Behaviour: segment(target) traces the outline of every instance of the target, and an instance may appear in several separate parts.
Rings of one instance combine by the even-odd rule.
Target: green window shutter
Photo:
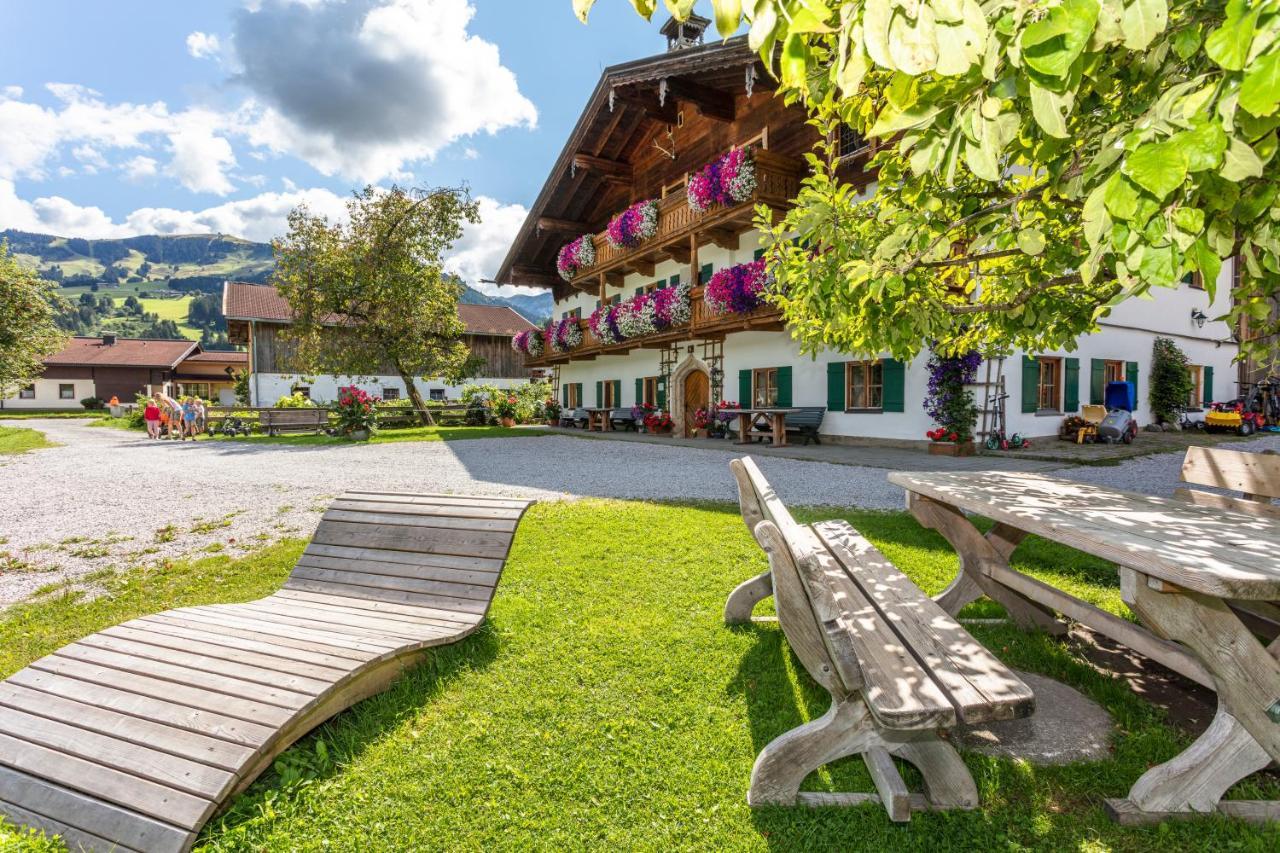
[[[900,413],[905,411],[905,363],[896,359],[886,358],[881,360],[882,370],[882,411]]]
[[[764,256],[765,250],[761,248],[757,248],[753,253],[753,260],[758,260]]]
[[[602,303],[600,299],[595,300],[595,306],[597,310],[601,307]]]
[[[665,410],[667,402],[667,381],[666,377],[659,377],[657,383],[657,392],[656,406],[661,409]]]
[[[749,408],[754,404],[753,393],[752,370],[740,370],[739,375],[739,403],[742,408]]]
[[[829,362],[827,368],[827,407],[830,412],[844,412],[846,407],[845,395],[846,391],[846,364],[842,362]]]
[[[789,365],[777,368],[777,405],[781,407],[788,407],[792,406],[792,369]]]
[[[678,286],[680,283],[680,278],[679,273],[670,277],[668,284],[669,286],[674,287]]]
[[[1213,401],[1213,384],[1214,368],[1211,366],[1204,366],[1202,372],[1202,388],[1203,406],[1208,407]]]
[[[1126,381],[1132,384],[1134,393],[1135,407],[1140,399],[1138,389],[1138,380],[1139,366],[1137,362],[1126,362]]]
[[[1080,366],[1078,358],[1064,358],[1065,367],[1064,374],[1064,412],[1075,412],[1079,410],[1079,382]]]
[[[567,383],[562,386],[562,406],[568,407],[569,403],[569,386]]]
[[[1091,364],[1090,387],[1090,403],[1094,405],[1101,405],[1104,401],[1105,379],[1105,360],[1099,359],[1092,359]]]
[[[634,293],[638,296],[643,294],[645,290],[644,286],[642,285],[636,287]]]
[[[583,383],[579,382],[580,383],[575,383],[576,387],[576,394],[579,407],[583,406],[585,401]]]
[[[616,408],[621,407],[622,399],[622,380],[613,380],[613,406]]]
[[[1038,405],[1039,366],[1037,359],[1028,355],[1024,355],[1022,366],[1022,413],[1033,413],[1037,411]]]
[[[644,379],[638,377],[635,381],[635,405],[641,405],[644,401],[643,389],[644,387]]]
[[[602,407],[603,403],[603,381],[597,381],[595,387],[595,407],[598,408]]]
[[[701,266],[699,273],[699,284],[704,285],[708,283],[713,273],[713,265],[709,263]]]

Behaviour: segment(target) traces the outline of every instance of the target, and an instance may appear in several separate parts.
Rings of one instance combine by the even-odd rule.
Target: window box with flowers
[[[377,415],[375,406],[381,402],[380,398],[369,394],[356,386],[345,386],[339,388],[337,400],[331,405],[336,417],[336,430],[338,434],[354,440],[368,440],[377,427]]]
[[[687,197],[690,208],[697,214],[703,214],[716,205],[731,206],[751,200],[757,186],[755,164],[752,150],[748,147],[734,149],[704,167],[688,179]]]
[[[578,274],[594,265],[596,261],[596,254],[592,235],[586,233],[562,247],[557,257],[557,269],[561,277],[567,281],[572,281]]]
[[[705,289],[703,301],[710,312],[717,315],[736,314],[748,314],[765,304],[765,293],[770,281],[764,257],[751,262],[725,267],[712,275]]]

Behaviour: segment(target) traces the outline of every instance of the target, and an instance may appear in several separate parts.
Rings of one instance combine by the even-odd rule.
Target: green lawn
[[[56,446],[53,442],[48,441],[44,434],[33,429],[0,426],[0,455],[22,453],[30,450]]]
[[[204,851],[480,849],[763,850],[1275,850],[1280,832],[1217,818],[1124,830],[1106,820],[1100,799],[1122,795],[1146,767],[1170,758],[1188,742],[1125,684],[1106,680],[1055,640],[1003,626],[975,626],[973,632],[1010,665],[1062,679],[1106,706],[1115,717],[1113,759],[1050,769],[966,754],[984,802],[976,812],[918,814],[905,826],[890,824],[881,808],[749,810],[744,800],[754,757],[769,740],[825,710],[826,696],[800,669],[775,623],[726,628],[720,620],[724,597],[735,584],[766,567],[734,507],[592,500],[536,505],[523,520],[486,627],[463,643],[434,651],[390,691],[360,704],[302,740],[206,830],[200,841]],[[240,560],[218,557],[131,572],[106,580],[106,594],[87,602],[71,594],[12,609],[0,618],[0,677],[79,636],[134,616],[177,605],[254,598],[276,589],[301,545],[284,543]],[[861,528],[928,591],[938,591],[956,570],[956,556],[942,540],[902,513],[833,513],[801,513],[806,521],[839,514]],[[1113,569],[1100,560],[1033,539],[1014,555],[1014,567],[1076,590],[1121,613]],[[872,790],[859,758],[832,764],[806,782],[810,790]],[[1280,798],[1280,783],[1243,784],[1234,796]],[[988,605],[970,608],[973,615],[997,612]]]
[[[0,409],[0,421],[9,419],[16,420],[41,419],[45,418],[56,419],[100,419],[109,417],[109,413],[106,409],[93,411],[87,410],[59,410],[55,411],[21,410]]]
[[[397,428],[378,431],[366,442],[372,444],[405,442],[444,441],[521,436],[525,437],[547,435],[546,430],[522,428],[506,428],[498,426],[442,426]],[[291,434],[272,436],[255,434],[246,437],[202,436],[202,440],[221,441],[234,441],[305,446],[334,446],[354,443],[349,439],[319,434]]]

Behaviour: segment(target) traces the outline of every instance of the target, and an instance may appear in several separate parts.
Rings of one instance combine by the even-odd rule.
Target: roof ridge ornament
[[[668,38],[668,52],[672,52],[702,45],[704,32],[711,24],[710,19],[691,13],[686,20],[680,21],[673,16],[662,26],[660,32]]]

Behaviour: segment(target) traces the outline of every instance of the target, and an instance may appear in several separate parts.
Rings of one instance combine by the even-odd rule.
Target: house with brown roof
[[[174,394],[193,394],[225,404],[234,403],[234,373],[247,367],[247,354],[240,352],[203,352],[197,343],[188,340],[134,339],[105,334],[100,337],[77,336],[70,339],[63,349],[45,359],[45,372],[32,384],[19,390],[16,396],[0,399],[0,409],[81,409],[81,400],[92,397],[108,401],[114,396],[124,403],[131,403],[137,394],[162,389]]]
[[[401,377],[391,374],[372,376],[340,375],[300,375],[290,361],[290,344],[285,333],[293,321],[293,313],[287,301],[270,285],[226,281],[223,293],[223,310],[227,320],[229,340],[247,346],[251,405],[270,405],[280,398],[298,391],[317,401],[335,400],[339,386],[354,385],[385,399],[398,399],[408,395]],[[513,350],[510,342],[517,333],[536,328],[510,307],[460,304],[457,311],[466,328],[464,342],[483,364],[473,382],[509,387],[528,380],[530,373],[522,355]],[[416,382],[424,399],[440,400],[457,398],[462,387],[448,384],[442,377]]]

